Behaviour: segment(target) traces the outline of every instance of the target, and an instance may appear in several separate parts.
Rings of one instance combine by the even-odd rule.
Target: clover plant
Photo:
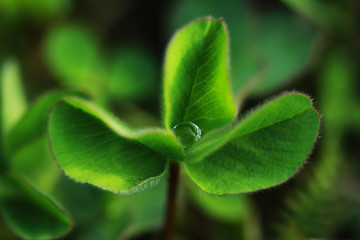
[[[180,164],[191,180],[205,192],[219,195],[245,193],[273,187],[286,181],[302,168],[311,151],[318,136],[320,120],[319,113],[314,107],[311,98],[303,93],[287,92],[271,99],[238,119],[237,114],[238,110],[234,100],[230,85],[229,62],[229,38],[226,26],[222,19],[212,18],[205,18],[193,22],[178,30],[168,45],[165,58],[163,82],[163,128],[136,129],[132,127],[86,100],[74,97],[67,97],[55,104],[49,115],[48,126],[49,144],[59,165],[69,177],[79,182],[88,183],[112,192],[121,193],[130,193],[144,188],[146,184],[155,182],[170,169],[169,200],[165,234],[169,237],[174,221],[175,198]]]

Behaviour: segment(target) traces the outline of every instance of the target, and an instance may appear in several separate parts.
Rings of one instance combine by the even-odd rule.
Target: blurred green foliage
[[[278,89],[300,72],[307,66],[315,40],[316,32],[314,28],[302,19],[290,12],[282,9],[257,11],[250,5],[248,1],[235,1],[233,0],[225,1],[221,4],[217,1],[213,0],[207,1],[197,1],[185,0],[174,3],[169,29],[174,30],[187,22],[200,16],[207,16],[222,17],[227,22],[230,34],[230,50],[232,79],[234,92],[243,91],[251,78],[257,73],[261,72],[261,79],[251,79],[261,83],[251,88],[249,93],[258,94],[264,94]]]
[[[166,186],[164,178],[156,187],[128,196],[106,193],[88,186],[75,183],[62,174],[52,158],[43,134],[32,140],[10,155],[8,149],[10,133],[22,116],[45,91],[70,85],[79,87],[93,95],[95,100],[135,126],[159,125],[154,116],[162,115],[158,105],[161,90],[160,83],[164,48],[174,30],[191,20],[209,15],[224,18],[230,31],[230,47],[232,86],[240,101],[250,94],[253,99],[242,103],[242,111],[249,109],[260,102],[259,95],[265,95],[286,89],[294,89],[311,94],[323,117],[322,137],[301,173],[293,180],[281,187],[244,196],[214,197],[204,194],[191,184],[182,186],[179,210],[178,239],[307,239],[311,238],[360,239],[359,151],[360,137],[360,87],[359,83],[360,39],[358,30],[360,11],[359,0],[288,0],[274,1],[258,0],[236,1],[179,0],[150,2],[122,0],[90,1],[50,0],[0,0],[0,56],[1,78],[12,79],[0,83],[0,136],[0,179],[8,179],[9,171],[15,172],[49,197],[39,200],[56,199],[56,205],[70,213],[75,226],[67,239],[156,239],[163,220]],[[8,213],[0,212],[0,239],[18,239],[8,222]],[[17,188],[0,180],[0,198]],[[23,210],[17,202],[27,199],[8,200],[14,211]],[[22,142],[28,135],[21,136],[21,131],[14,140]],[[42,208],[36,214],[29,212],[28,220],[33,221]],[[23,132],[35,130],[27,126]],[[31,194],[37,200],[37,190]]]

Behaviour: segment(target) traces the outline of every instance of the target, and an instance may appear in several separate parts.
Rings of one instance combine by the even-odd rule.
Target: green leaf
[[[129,217],[125,231],[120,231],[117,228],[117,238],[126,239],[153,229],[159,229],[163,224],[166,205],[166,196],[167,184],[166,177],[161,179],[159,183],[148,191],[137,192],[133,194],[120,196],[112,194],[108,200],[106,206],[105,216],[110,222],[106,225],[117,225],[125,214],[123,213],[128,213]]]
[[[3,133],[2,138],[6,136],[20,118],[25,111],[27,107],[27,103],[21,79],[18,65],[13,61],[6,61],[2,67],[0,71],[0,82],[1,88],[0,97],[1,122],[1,126]]]
[[[38,99],[29,109],[22,117],[19,122],[15,125],[13,129],[10,133],[8,139],[8,147],[11,154],[18,150],[26,144],[37,137],[39,137],[45,132],[48,114],[50,109],[53,104],[61,99],[66,96],[76,96],[84,98],[88,98],[89,97],[79,90],[71,89],[67,89],[63,90],[57,90],[51,91],[45,94]]]
[[[5,172],[7,167],[7,163],[8,151],[7,147],[5,146],[8,142],[8,135],[10,131],[26,109],[27,103],[25,96],[23,86],[20,77],[19,68],[17,64],[13,60],[9,60],[0,65],[0,172]]]
[[[183,0],[175,2],[169,14],[169,21],[171,33],[188,22],[201,16],[209,16],[220,17],[224,19],[231,34],[230,43],[231,54],[230,54],[232,86],[234,91],[236,91],[242,87],[258,69],[258,52],[253,50],[257,49],[258,43],[258,37],[255,36],[256,28],[254,17],[246,1],[229,0],[223,1],[220,5],[218,0],[195,1],[191,0]]]
[[[52,196],[51,192],[55,189],[55,185],[63,174],[52,157],[45,134],[40,137],[35,139],[29,144],[27,144],[18,151],[13,155],[11,157],[9,167],[11,172],[15,172],[25,178],[30,183],[38,189],[47,195]]]
[[[260,14],[255,10],[245,1],[228,0],[224,1],[219,5],[217,0],[198,1],[185,0],[176,2],[170,16],[171,20],[169,23],[177,27],[190,19],[193,19],[199,16],[212,16],[224,18],[231,34],[231,71],[233,90],[242,98],[249,94],[265,94],[280,88],[306,68],[312,53],[316,32],[312,26],[302,19],[287,11],[264,11]]]
[[[179,143],[174,136],[162,129],[149,129],[136,131],[128,127],[123,123],[105,113],[88,102],[74,98],[66,98],[55,106],[50,114],[48,128],[48,135],[53,152],[59,164],[64,170],[67,175],[76,180],[82,182],[86,182],[116,192],[120,192],[129,190],[141,185],[150,180],[155,179],[163,175],[167,166],[167,159],[181,159],[185,156],[183,150]]]
[[[350,21],[353,16],[350,14],[348,14],[348,9],[346,9],[347,4],[344,4],[344,1],[339,2],[337,3],[333,1],[309,0],[304,0],[300,1],[294,0],[281,0],[286,4],[293,9],[306,17],[311,20],[316,24],[328,31],[336,31],[340,33],[343,33],[350,30],[349,27]]]
[[[11,229],[22,238],[27,239],[52,239],[62,236],[70,231],[73,225],[72,221],[66,213],[61,209],[51,200],[36,190],[21,179],[22,178],[14,177],[6,178],[2,178],[0,183],[1,187],[6,186],[6,188],[11,189],[6,195],[0,195],[0,208],[3,216]]]
[[[201,139],[193,145],[186,160],[185,168],[191,179],[205,191],[214,194],[229,194],[256,191],[283,183],[296,173],[303,165],[311,151],[318,135],[320,120],[318,112],[314,108],[311,100],[308,96],[298,93],[287,93],[265,104],[248,115],[232,128],[221,130],[219,141],[215,140],[212,132],[210,137]]]
[[[115,99],[120,99],[143,100],[154,96],[157,92],[158,84],[157,80],[159,79],[158,67],[152,53],[145,48],[136,45],[132,46],[125,46],[117,50],[113,59],[112,64],[110,64],[109,74],[107,82],[107,94],[109,94]]]
[[[225,125],[231,122],[235,115],[235,108],[230,88],[228,58],[228,33],[224,22],[220,19],[207,18],[192,22],[179,30],[172,39],[167,49],[166,54],[164,72],[164,120],[166,129],[170,131],[175,125],[181,122],[194,122],[205,133],[213,128]]]
[[[214,220],[226,222],[233,222],[237,223],[244,219],[246,214],[249,209],[249,205],[247,201],[248,201],[245,195],[233,196],[222,196],[210,195],[205,193],[196,187],[191,187],[191,195],[194,202],[203,212],[214,219]]]
[[[100,83],[98,78],[101,73],[101,69],[103,62],[98,41],[87,29],[79,25],[67,25],[53,29],[48,35],[44,44],[45,48],[44,49],[45,57],[50,68],[58,78],[59,81],[67,85],[74,85],[84,87],[96,92],[102,90],[102,83]]]
[[[356,85],[356,63],[349,55],[349,53],[340,48],[338,48],[329,52],[326,57],[320,72],[320,77],[321,83],[320,93],[322,97],[323,103],[321,110],[326,116],[326,120],[323,120],[327,123],[326,127],[331,128],[332,131],[338,131],[344,127],[344,125],[348,126],[351,125],[354,120],[357,122],[354,118],[356,115],[356,110],[359,109],[358,104],[358,88]]]
[[[273,12],[264,14],[260,24],[258,37],[259,41],[258,45],[259,51],[258,55],[263,60],[266,67],[266,75],[254,90],[254,94],[264,94],[279,89],[307,67],[310,59],[314,44],[316,35],[314,28],[299,19],[294,15],[284,11]]]

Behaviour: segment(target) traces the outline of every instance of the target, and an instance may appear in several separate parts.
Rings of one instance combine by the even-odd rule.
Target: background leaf
[[[15,233],[16,232],[21,237],[27,239],[51,239],[59,237],[70,231],[72,227],[72,222],[68,215],[62,210],[51,200],[38,192],[25,182],[17,177],[12,177],[6,180],[2,179],[2,185],[7,185],[7,187],[11,189],[11,194],[7,194],[6,196],[0,196],[0,207],[3,217]]]
[[[135,100],[148,99],[156,94],[159,89],[159,85],[160,75],[157,68],[156,60],[150,51],[143,47],[132,44],[123,46],[121,48],[117,49],[113,57],[110,62],[109,73],[106,84],[107,84],[107,93],[114,99],[121,100],[126,99]]]
[[[341,1],[343,2],[314,0],[315,1],[307,0],[300,1],[292,0],[281,0],[286,4],[293,9],[311,20],[317,25],[322,28],[330,32],[337,31],[342,34],[343,34],[350,30],[349,28],[353,17],[351,14],[348,14],[348,7],[350,1]]]
[[[206,214],[215,220],[219,221],[228,222],[240,222],[245,219],[245,215],[246,215],[249,207],[246,196],[243,195],[239,196],[216,196],[205,193],[198,188],[194,187],[191,187],[191,196],[197,206]]]
[[[13,60],[8,60],[3,63],[3,65],[0,61],[0,129],[0,172],[5,172],[7,165],[8,150],[6,146],[8,142],[7,138],[10,131],[19,119],[23,113],[26,109],[27,105],[25,94],[20,76],[19,69],[18,65]]]
[[[311,59],[315,41],[316,33],[315,29],[302,19],[292,13],[282,9],[281,10],[259,11],[247,1],[225,0],[220,3],[215,0],[200,1],[182,0],[173,4],[171,11],[169,24],[172,32],[176,29],[187,22],[200,16],[211,16],[223,18],[227,23],[231,36],[230,47],[231,51],[230,55],[231,63],[232,89],[239,95],[263,95],[275,90],[282,88],[298,74],[307,68],[310,59]],[[243,101],[245,96],[241,96],[239,101]]]
[[[208,18],[192,22],[179,30],[174,36],[168,46],[166,53],[164,72],[164,116],[165,126],[169,131],[177,124],[181,122],[194,122],[205,133],[213,128],[228,124],[233,120],[235,113],[235,109],[230,88],[228,58],[228,37],[226,27],[223,21],[219,19]]]
[[[232,193],[249,192],[270,187],[282,183],[292,176],[301,167],[311,151],[314,143],[318,135],[320,121],[318,112],[313,108],[311,99],[307,96],[297,93],[289,93],[267,103],[250,114],[237,124],[229,131],[225,134],[227,141],[222,141],[216,148],[212,146],[211,150],[206,152],[207,156],[202,160],[196,163],[191,163],[191,160],[187,160],[186,169],[191,179],[205,191],[214,194],[225,194]],[[207,139],[202,139],[192,146],[195,150],[198,144],[204,144],[200,142]]]
[[[270,13],[264,13],[259,24],[257,37],[259,41],[256,48],[259,48],[258,56],[265,66],[266,75],[260,81],[252,94],[265,94],[275,90],[280,89],[289,81],[306,68],[312,54],[312,51],[314,47],[316,32],[313,27],[307,25],[296,16],[286,11],[273,11]]]
[[[10,133],[8,139],[8,146],[10,153],[14,152],[36,137],[40,137],[45,131],[47,122],[48,114],[52,105],[61,99],[66,96],[76,96],[84,98],[88,98],[88,96],[84,93],[79,90],[73,89],[66,89],[62,90],[56,90],[50,91],[42,96],[30,106],[29,110],[26,112],[16,124]]]
[[[104,62],[98,41],[95,37],[89,30],[82,26],[73,24],[74,25],[66,25],[53,29],[48,35],[45,42],[44,53],[48,64],[50,68],[55,74],[57,76],[57,80],[66,85],[79,86],[89,90],[96,96],[102,96],[104,89],[104,85],[102,82]]]
[[[75,98],[68,98],[55,106],[50,115],[48,133],[53,152],[59,164],[64,170],[66,174],[78,181],[85,182],[116,192],[126,191],[141,185],[150,180],[162,176],[166,170],[167,164],[167,159],[179,159],[183,158],[183,150],[173,135],[169,134],[163,130],[157,129],[153,129],[136,132],[115,119],[108,116],[108,115],[89,103]]]
[[[165,215],[166,201],[167,193],[166,195],[167,185],[166,177],[163,177],[157,185],[146,191],[138,192],[131,195],[122,196],[114,195],[109,196],[109,200],[105,210],[107,218],[115,223],[120,221],[124,212],[128,213],[129,218],[126,223],[126,228],[121,232],[117,231],[120,236],[125,239],[136,236],[146,231],[160,229],[163,224]]]
[[[2,67],[0,74],[1,93],[0,94],[1,99],[0,100],[2,112],[1,126],[4,132],[2,137],[6,136],[20,118],[25,111],[27,107],[27,103],[25,93],[21,79],[19,67],[15,61],[9,60],[4,63]]]
[[[31,143],[27,144],[14,154],[11,156],[10,161],[9,168],[11,172],[14,172],[20,175],[39,190],[47,195],[52,197],[51,192],[56,189],[56,184],[63,173],[59,168],[53,158],[49,148],[47,139],[44,133],[43,135],[31,141]]]

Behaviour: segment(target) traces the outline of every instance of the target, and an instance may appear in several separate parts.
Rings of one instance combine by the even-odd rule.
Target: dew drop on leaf
[[[184,148],[190,147],[193,144],[199,139],[201,138],[201,129],[195,124],[191,122],[182,122],[177,124],[173,127],[172,131],[176,136],[177,138]]]

